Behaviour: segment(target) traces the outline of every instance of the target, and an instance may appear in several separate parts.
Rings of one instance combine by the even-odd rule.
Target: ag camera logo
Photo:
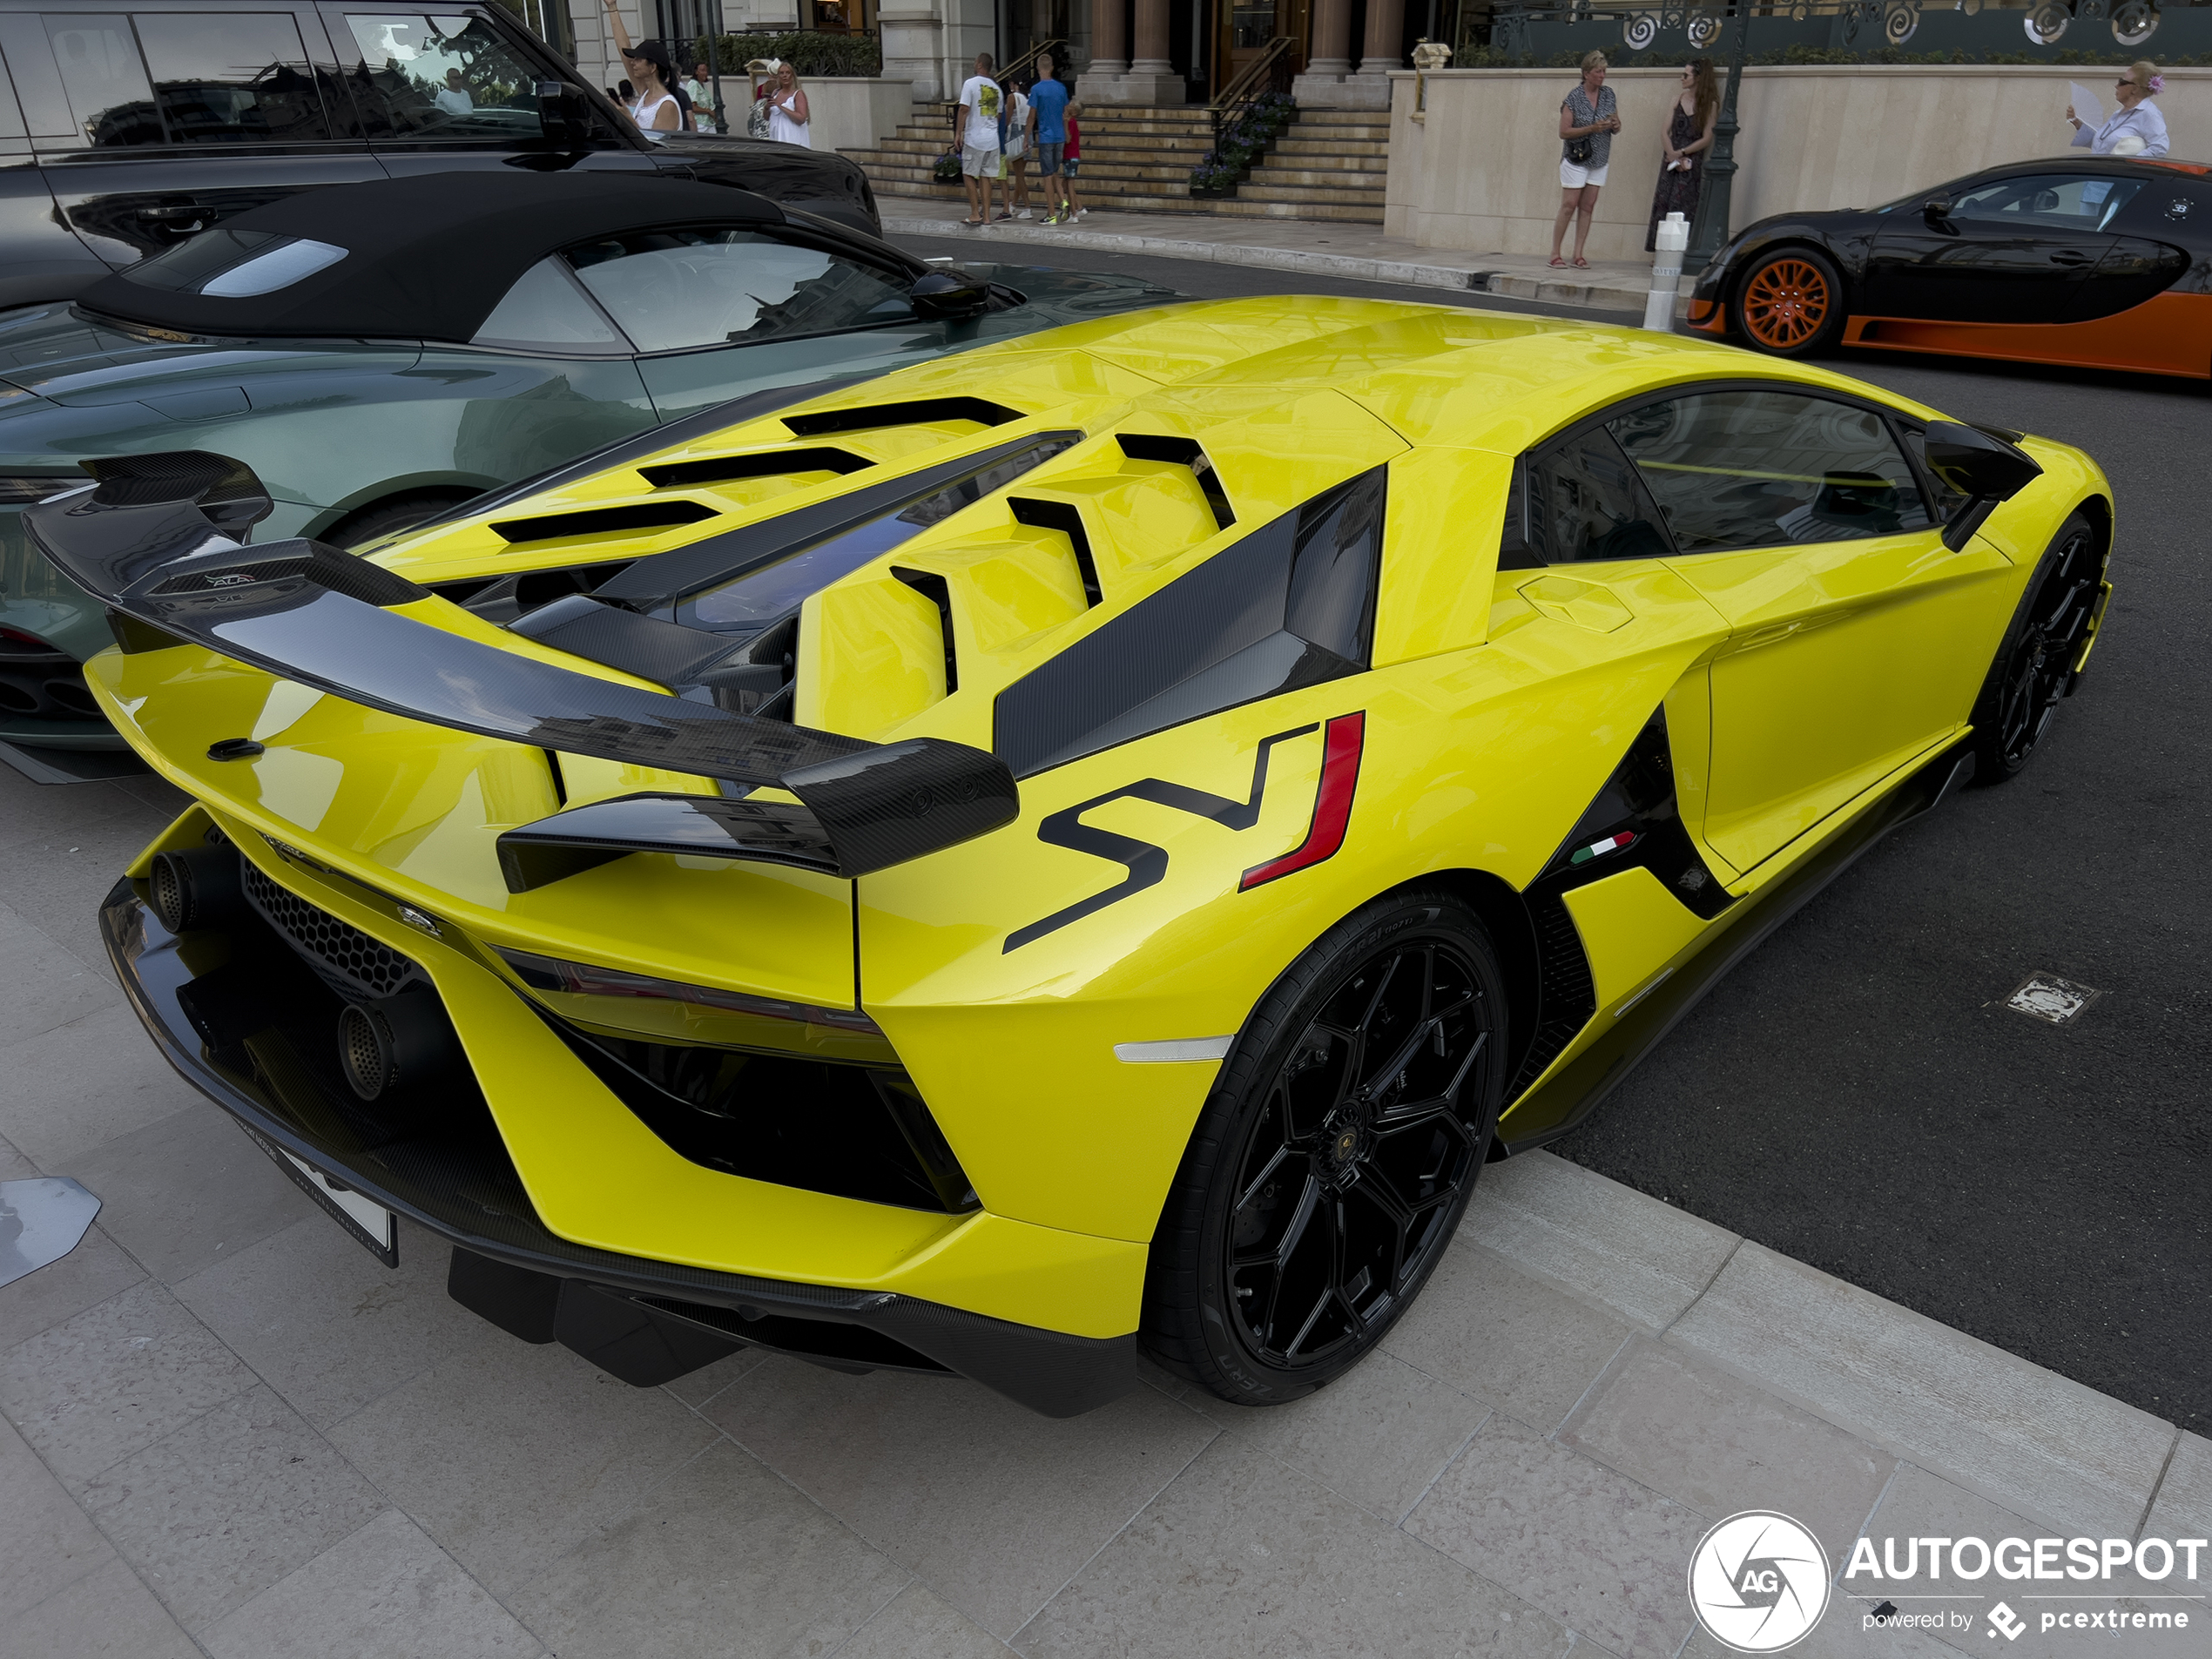
[[[1831,1575],[1825,1552],[1811,1532],[1791,1518],[1772,1512],[1746,1511],[1723,1520],[1706,1534],[1693,1553],[1689,1575],[1689,1596],[1699,1623],[1718,1642],[1735,1651],[1750,1654],[1774,1654],[1802,1640],[1817,1623],[1829,1602]]]

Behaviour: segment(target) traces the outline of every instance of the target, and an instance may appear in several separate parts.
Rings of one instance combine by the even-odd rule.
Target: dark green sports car
[[[1139,280],[1009,266],[924,262],[855,231],[730,188],[613,173],[515,172],[460,172],[311,191],[251,212],[93,285],[73,304],[0,312],[0,742],[53,750],[121,747],[84,689],[79,663],[111,642],[104,611],[24,543],[20,508],[85,481],[79,462],[131,453],[207,450],[243,462],[268,485],[276,508],[259,533],[359,548],[478,495],[688,416],[725,427],[732,400],[881,373],[955,350],[1177,298]]]

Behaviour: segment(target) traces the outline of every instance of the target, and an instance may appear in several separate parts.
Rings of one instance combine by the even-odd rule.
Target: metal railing
[[[1034,44],[1022,57],[1012,59],[996,73],[994,78],[1009,85],[1022,80],[1033,78],[1038,59],[1048,53],[1054,57],[1056,71],[1070,68],[1066,38],[1056,37]]]
[[[1217,147],[1224,132],[1269,92],[1288,93],[1293,78],[1297,42],[1290,36],[1278,36],[1207,105]]]

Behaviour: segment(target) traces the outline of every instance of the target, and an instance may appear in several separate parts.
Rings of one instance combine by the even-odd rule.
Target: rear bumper
[[[113,965],[136,1012],[172,1065],[266,1149],[287,1152],[457,1248],[450,1286],[458,1299],[527,1341],[561,1340],[623,1379],[649,1386],[751,1345],[845,1370],[891,1368],[961,1374],[1048,1416],[1074,1416],[1109,1401],[1134,1385],[1135,1337],[1086,1338],[1015,1323],[905,1295],[758,1278],[600,1250],[556,1236],[539,1217],[496,1131],[469,1135],[374,1124],[317,1091],[311,1078],[275,1076],[267,1065],[212,1046],[179,995],[196,981],[217,978],[210,963],[188,961],[193,939],[168,933],[132,880],[121,880],[102,903],[101,928]],[[219,994],[203,989],[192,999],[203,1022]]]

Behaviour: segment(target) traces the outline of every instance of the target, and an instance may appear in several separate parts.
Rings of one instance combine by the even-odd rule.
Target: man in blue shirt
[[[1037,78],[1028,96],[1035,127],[1034,144],[1047,210],[1044,225],[1065,224],[1069,217],[1064,180],[1062,176],[1062,151],[1066,139],[1065,117],[1069,105],[1069,88],[1055,77],[1055,64],[1050,54],[1043,54],[1037,59]]]

